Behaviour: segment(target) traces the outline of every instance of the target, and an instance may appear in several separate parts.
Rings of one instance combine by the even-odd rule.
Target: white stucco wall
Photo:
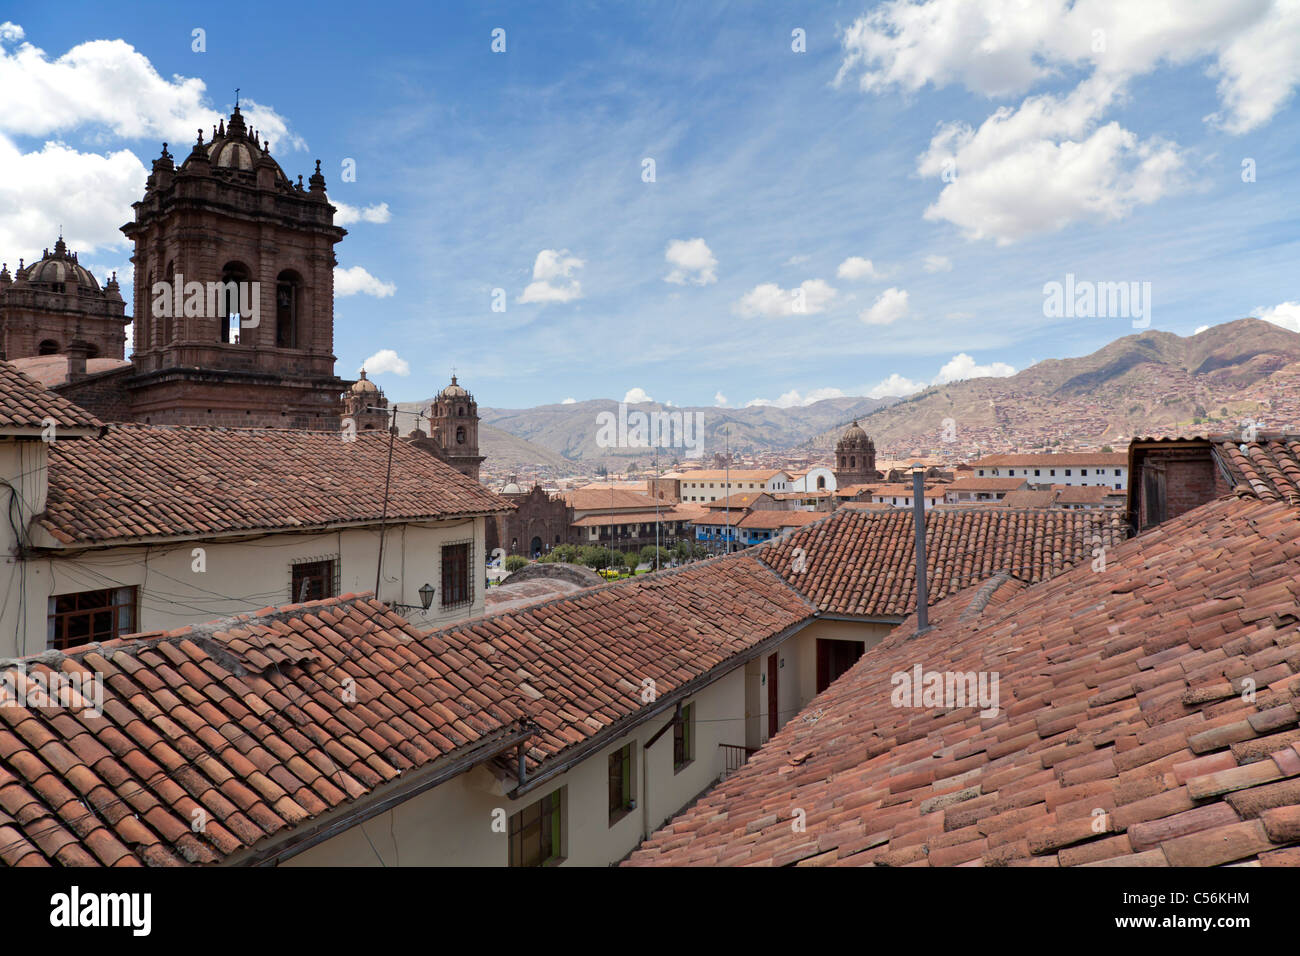
[[[695,760],[674,774],[672,730],[663,734],[647,752],[642,746],[670,720],[673,711],[665,711],[601,748],[576,766],[513,801],[503,795],[515,785],[512,774],[500,779],[481,765],[285,861],[287,865],[334,866],[422,865],[477,866],[508,866],[508,833],[493,829],[494,810],[504,810],[496,818],[508,821],[510,816],[563,787],[564,866],[603,866],[618,862],[639,843],[647,831],[652,831],[719,779],[725,763],[719,743],[742,744],[744,737],[744,667],[737,667],[689,699],[695,703]],[[633,786],[639,806],[611,825],[608,814],[608,755],[633,741]]]
[[[332,557],[338,561],[339,594],[375,590],[379,535],[377,527],[308,534],[280,533],[242,540],[195,541],[149,547],[118,547],[71,554],[42,554],[27,561],[25,592],[12,547],[6,548],[7,583],[0,583],[14,597],[23,592],[26,600],[7,599],[0,615],[0,657],[37,653],[46,650],[48,599],[53,595],[126,586],[138,587],[137,619],[139,631],[168,629],[295,602],[291,592],[292,563]],[[379,594],[383,599],[420,607],[419,588],[427,582],[437,590],[429,613],[405,609],[401,612],[419,628],[436,627],[483,613],[484,569],[484,521],[480,518],[416,525],[390,524],[385,531],[384,568]],[[472,539],[470,574],[473,604],[444,611],[441,606],[441,546]],[[195,571],[194,548],[203,548],[205,571]],[[13,469],[17,460],[6,461],[0,447],[0,468]],[[0,522],[8,539],[13,539],[7,522]]]

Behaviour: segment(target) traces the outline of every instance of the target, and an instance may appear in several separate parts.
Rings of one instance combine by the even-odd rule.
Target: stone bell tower
[[[479,452],[477,405],[471,393],[458,384],[454,374],[450,384],[437,394],[429,410],[430,437],[440,450],[440,455],[460,472],[478,481],[482,457]]]
[[[202,129],[188,156],[177,166],[166,145],[153,164],[143,199],[134,203],[135,219],[121,228],[134,245],[134,373],[123,381],[134,420],[154,423],[335,429],[339,428],[339,397],[346,384],[333,373],[333,292],[334,246],[347,232],[334,224],[319,161],[307,185],[291,181],[270,154],[270,143],[248,128],[237,104],[229,119],[217,125],[206,143]]]

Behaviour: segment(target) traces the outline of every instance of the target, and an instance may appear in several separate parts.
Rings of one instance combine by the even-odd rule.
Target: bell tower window
[[[298,322],[302,285],[300,277],[292,271],[284,271],[277,277],[276,296],[276,346],[282,348],[298,348]]]
[[[242,300],[250,299],[252,293],[249,287],[249,270],[240,263],[230,262],[223,269],[221,281],[219,316],[219,340],[223,343],[239,343],[241,335],[242,318],[240,313]]]
[[[38,355],[49,355],[58,354],[59,350],[59,346],[56,341],[47,339],[40,342],[38,349]]]

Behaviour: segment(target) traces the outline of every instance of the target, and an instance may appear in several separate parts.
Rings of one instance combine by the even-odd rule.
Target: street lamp
[[[418,610],[428,611],[432,604],[435,593],[435,588],[427,582],[417,590],[421,601],[421,606],[403,604],[395,602],[390,603],[391,608],[404,612]]]

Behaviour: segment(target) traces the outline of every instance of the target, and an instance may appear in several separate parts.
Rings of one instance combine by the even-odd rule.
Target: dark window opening
[[[302,284],[296,273],[285,271],[277,277],[276,308],[276,346],[283,348],[298,348],[298,322],[302,292]]]
[[[611,826],[633,808],[632,773],[632,759],[633,745],[629,744],[609,754],[608,767],[609,822]]]
[[[821,693],[835,680],[850,669],[864,652],[865,647],[864,642],[827,639],[818,639],[816,646],[816,692]]]
[[[137,590],[134,586],[83,592],[48,597],[48,612],[47,645],[49,649],[61,650],[89,643],[110,640],[137,631],[136,602]]]
[[[290,603],[303,603],[333,597],[337,594],[336,572],[337,564],[333,559],[310,562],[305,562],[292,565],[292,578]]]
[[[250,274],[247,268],[238,263],[228,263],[222,270],[218,315],[219,333],[219,341],[223,343],[238,343],[241,338],[242,317],[240,313],[241,305],[241,288],[246,289],[245,297],[251,295],[251,288],[248,287]]]
[[[694,758],[694,703],[683,705],[680,720],[674,724],[673,733],[673,760],[674,772],[678,772],[692,762]]]
[[[47,339],[40,342],[38,349],[38,355],[50,355],[59,353],[59,346],[56,341]]]
[[[444,545],[441,550],[442,607],[449,608],[472,603],[472,591],[469,574],[470,562],[470,543]]]
[[[509,827],[509,867],[531,867],[548,865],[561,859],[563,830],[562,821],[562,790],[557,790],[510,817]]]

